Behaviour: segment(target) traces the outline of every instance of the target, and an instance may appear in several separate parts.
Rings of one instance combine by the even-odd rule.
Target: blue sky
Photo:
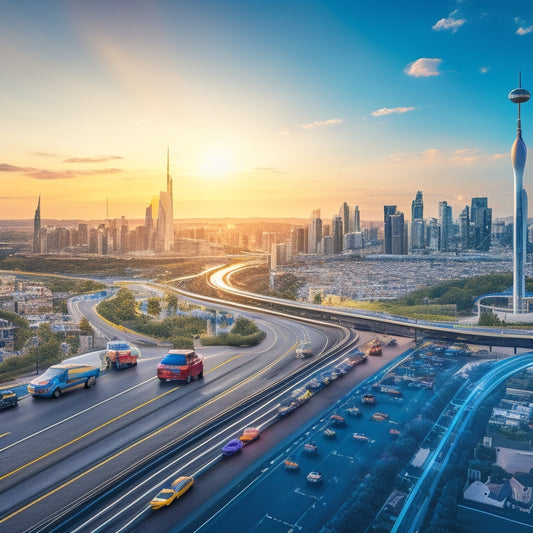
[[[39,192],[43,197],[43,217],[86,218],[102,216],[107,196],[112,217],[141,218],[152,196],[164,186],[166,146],[171,146],[176,218],[214,216],[308,216],[312,209],[320,208],[325,219],[335,213],[342,202],[359,205],[363,219],[381,219],[383,204],[395,204],[408,215],[416,190],[423,190],[427,216],[435,216],[439,199],[453,204],[455,217],[472,196],[487,196],[496,216],[512,215],[512,170],[508,154],[516,133],[516,106],[507,100],[507,93],[517,85],[520,70],[525,88],[533,89],[533,3],[476,2],[362,1],[77,1],[0,0],[0,16],[2,129],[0,135],[1,218],[31,218]],[[533,138],[533,102],[522,106],[524,140],[530,146]],[[525,188],[531,180],[531,161],[526,164]]]

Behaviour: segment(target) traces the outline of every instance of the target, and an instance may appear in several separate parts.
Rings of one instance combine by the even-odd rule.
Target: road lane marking
[[[0,476],[0,481],[46,458],[71,445],[96,432],[147,405],[157,400],[182,388],[182,386],[178,386],[163,393],[113,418],[83,434],[60,446],[23,465],[12,471]],[[234,360],[246,354],[239,354],[209,370],[206,374],[217,369]],[[55,426],[51,426],[37,433],[39,433]],[[157,378],[156,377],[146,380],[149,381]],[[14,445],[13,444],[3,449],[4,450]],[[27,437],[21,440],[25,440],[30,437]],[[78,415],[73,415],[73,417]]]
[[[60,485],[6,516],[0,520],[1,524],[63,489],[120,456],[179,423],[216,402],[227,395],[243,386],[271,368],[295,348],[294,344],[278,358],[255,374],[238,383],[194,409],[186,413],[172,422],[147,435],[85,471]],[[0,481],[49,456],[75,442],[76,442],[124,416],[150,403],[156,399],[176,390],[180,387],[167,392],[160,396],[148,401],[133,409],[115,418],[77,438],[20,467],[0,477]],[[231,358],[227,361],[218,365],[208,372],[211,372],[246,354],[241,354]]]
[[[158,377],[154,376],[155,377],[150,378],[111,397],[98,403],[55,423],[42,429],[15,442],[10,445],[0,449],[0,452],[2,452],[31,438],[32,438],[44,432],[54,428],[85,413],[119,397],[122,395],[132,391],[139,387],[144,385],[149,382],[154,380]]]
[[[3,434],[0,434],[0,438],[7,436],[11,433],[9,432],[7,432]]]

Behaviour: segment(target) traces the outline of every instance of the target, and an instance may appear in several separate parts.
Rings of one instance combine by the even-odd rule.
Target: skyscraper
[[[469,206],[465,206],[461,212],[459,216],[459,247],[461,251],[467,250],[470,246],[470,213]]]
[[[487,251],[490,249],[491,239],[490,241],[492,224],[492,209],[488,207],[488,200],[485,196],[471,199],[470,220],[472,227],[472,245],[474,249],[482,251]]]
[[[342,221],[343,228],[342,233],[343,235],[350,232],[350,209],[347,203],[345,202],[344,202],[339,209],[339,216],[341,217]]]
[[[333,247],[333,253],[338,254],[343,251],[343,227],[344,225],[341,216],[332,216],[332,225]]]
[[[159,197],[159,201],[157,221],[156,240],[156,250],[165,252],[174,251],[173,204],[172,181],[169,170],[169,151],[167,147],[167,187],[166,191],[161,191]]]
[[[392,254],[392,237],[391,216],[396,213],[396,205],[385,205],[384,208],[384,254],[388,255]]]
[[[523,174],[525,166],[527,154],[527,149],[522,137],[520,108],[521,104],[529,100],[531,94],[526,90],[521,88],[521,76],[519,79],[519,88],[512,90],[507,97],[514,103],[518,103],[517,135],[511,150],[511,157],[514,173],[514,231],[513,238],[514,258],[513,279],[513,313],[521,313],[523,310],[523,299],[525,295],[525,277],[524,270],[527,233],[527,194],[523,187]]]
[[[361,231],[360,220],[360,213],[359,208],[357,205],[354,207],[353,218],[353,229],[352,231],[356,233]]]
[[[40,197],[39,195],[38,203],[37,207],[35,211],[34,222],[33,247],[33,253],[37,253],[37,254],[41,252],[40,240],[41,226],[40,201]]]
[[[411,209],[411,250],[422,250],[424,247],[424,231],[423,208],[423,200],[422,191],[418,191],[415,198],[412,202]]]
[[[318,245],[322,237],[322,220],[320,217],[320,210],[314,210],[311,215],[311,218],[308,231],[308,253],[314,254],[318,252]]]
[[[439,226],[440,232],[439,251],[443,252],[450,251],[450,232],[452,224],[452,206],[448,206],[447,201],[440,201],[439,204]]]
[[[403,255],[407,254],[407,242],[405,229],[404,216],[402,212],[397,212],[390,216],[391,230],[391,253],[395,255]]]

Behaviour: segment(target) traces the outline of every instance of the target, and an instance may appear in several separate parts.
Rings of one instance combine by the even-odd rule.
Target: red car
[[[189,382],[193,379],[198,379],[203,377],[203,359],[193,350],[170,350],[168,354],[164,357],[157,367],[157,377],[162,381],[168,381],[177,380]]]

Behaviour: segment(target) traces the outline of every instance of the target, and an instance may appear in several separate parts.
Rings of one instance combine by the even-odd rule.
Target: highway
[[[233,287],[230,282],[232,275],[240,270],[265,263],[263,259],[253,258],[249,260],[230,265],[213,272],[209,276],[209,284],[227,294],[229,298],[247,305],[273,309],[297,316],[327,320],[360,330],[371,330],[372,332],[413,337],[424,336],[432,338],[492,346],[512,346],[516,348],[533,348],[533,332],[527,329],[495,328],[473,326],[457,323],[425,321],[382,313],[346,308],[337,308],[303,302],[296,302],[250,293]]]
[[[217,416],[288,374],[298,370],[309,362],[295,359],[293,350],[304,334],[312,340],[317,361],[325,352],[340,350],[343,344],[353,345],[354,335],[341,328],[310,326],[282,317],[265,317],[258,314],[250,314],[267,334],[266,339],[257,347],[241,349],[222,347],[202,348],[206,366],[204,379],[187,385],[161,384],[155,376],[155,367],[166,351],[165,347],[145,346],[137,368],[105,373],[99,378],[97,386],[88,390],[76,390],[56,400],[21,399],[18,408],[1,412],[2,434],[0,438],[0,531],[11,532],[48,529],[49,520],[59,524],[56,518],[96,495],[102,488],[131,476],[148,459],[172,445],[179,446],[200,427],[218,427]],[[218,456],[221,444],[236,428],[231,426],[215,437],[210,437],[207,430],[205,438],[215,438],[206,458]],[[92,315],[91,322],[106,335],[125,337],[124,331],[118,334]],[[263,420],[267,420],[275,402],[273,397],[271,404],[264,407]],[[95,303],[80,302],[83,314],[89,314],[85,306]],[[158,478],[153,481],[152,489],[162,481]],[[249,423],[247,418],[242,418],[241,424]]]

